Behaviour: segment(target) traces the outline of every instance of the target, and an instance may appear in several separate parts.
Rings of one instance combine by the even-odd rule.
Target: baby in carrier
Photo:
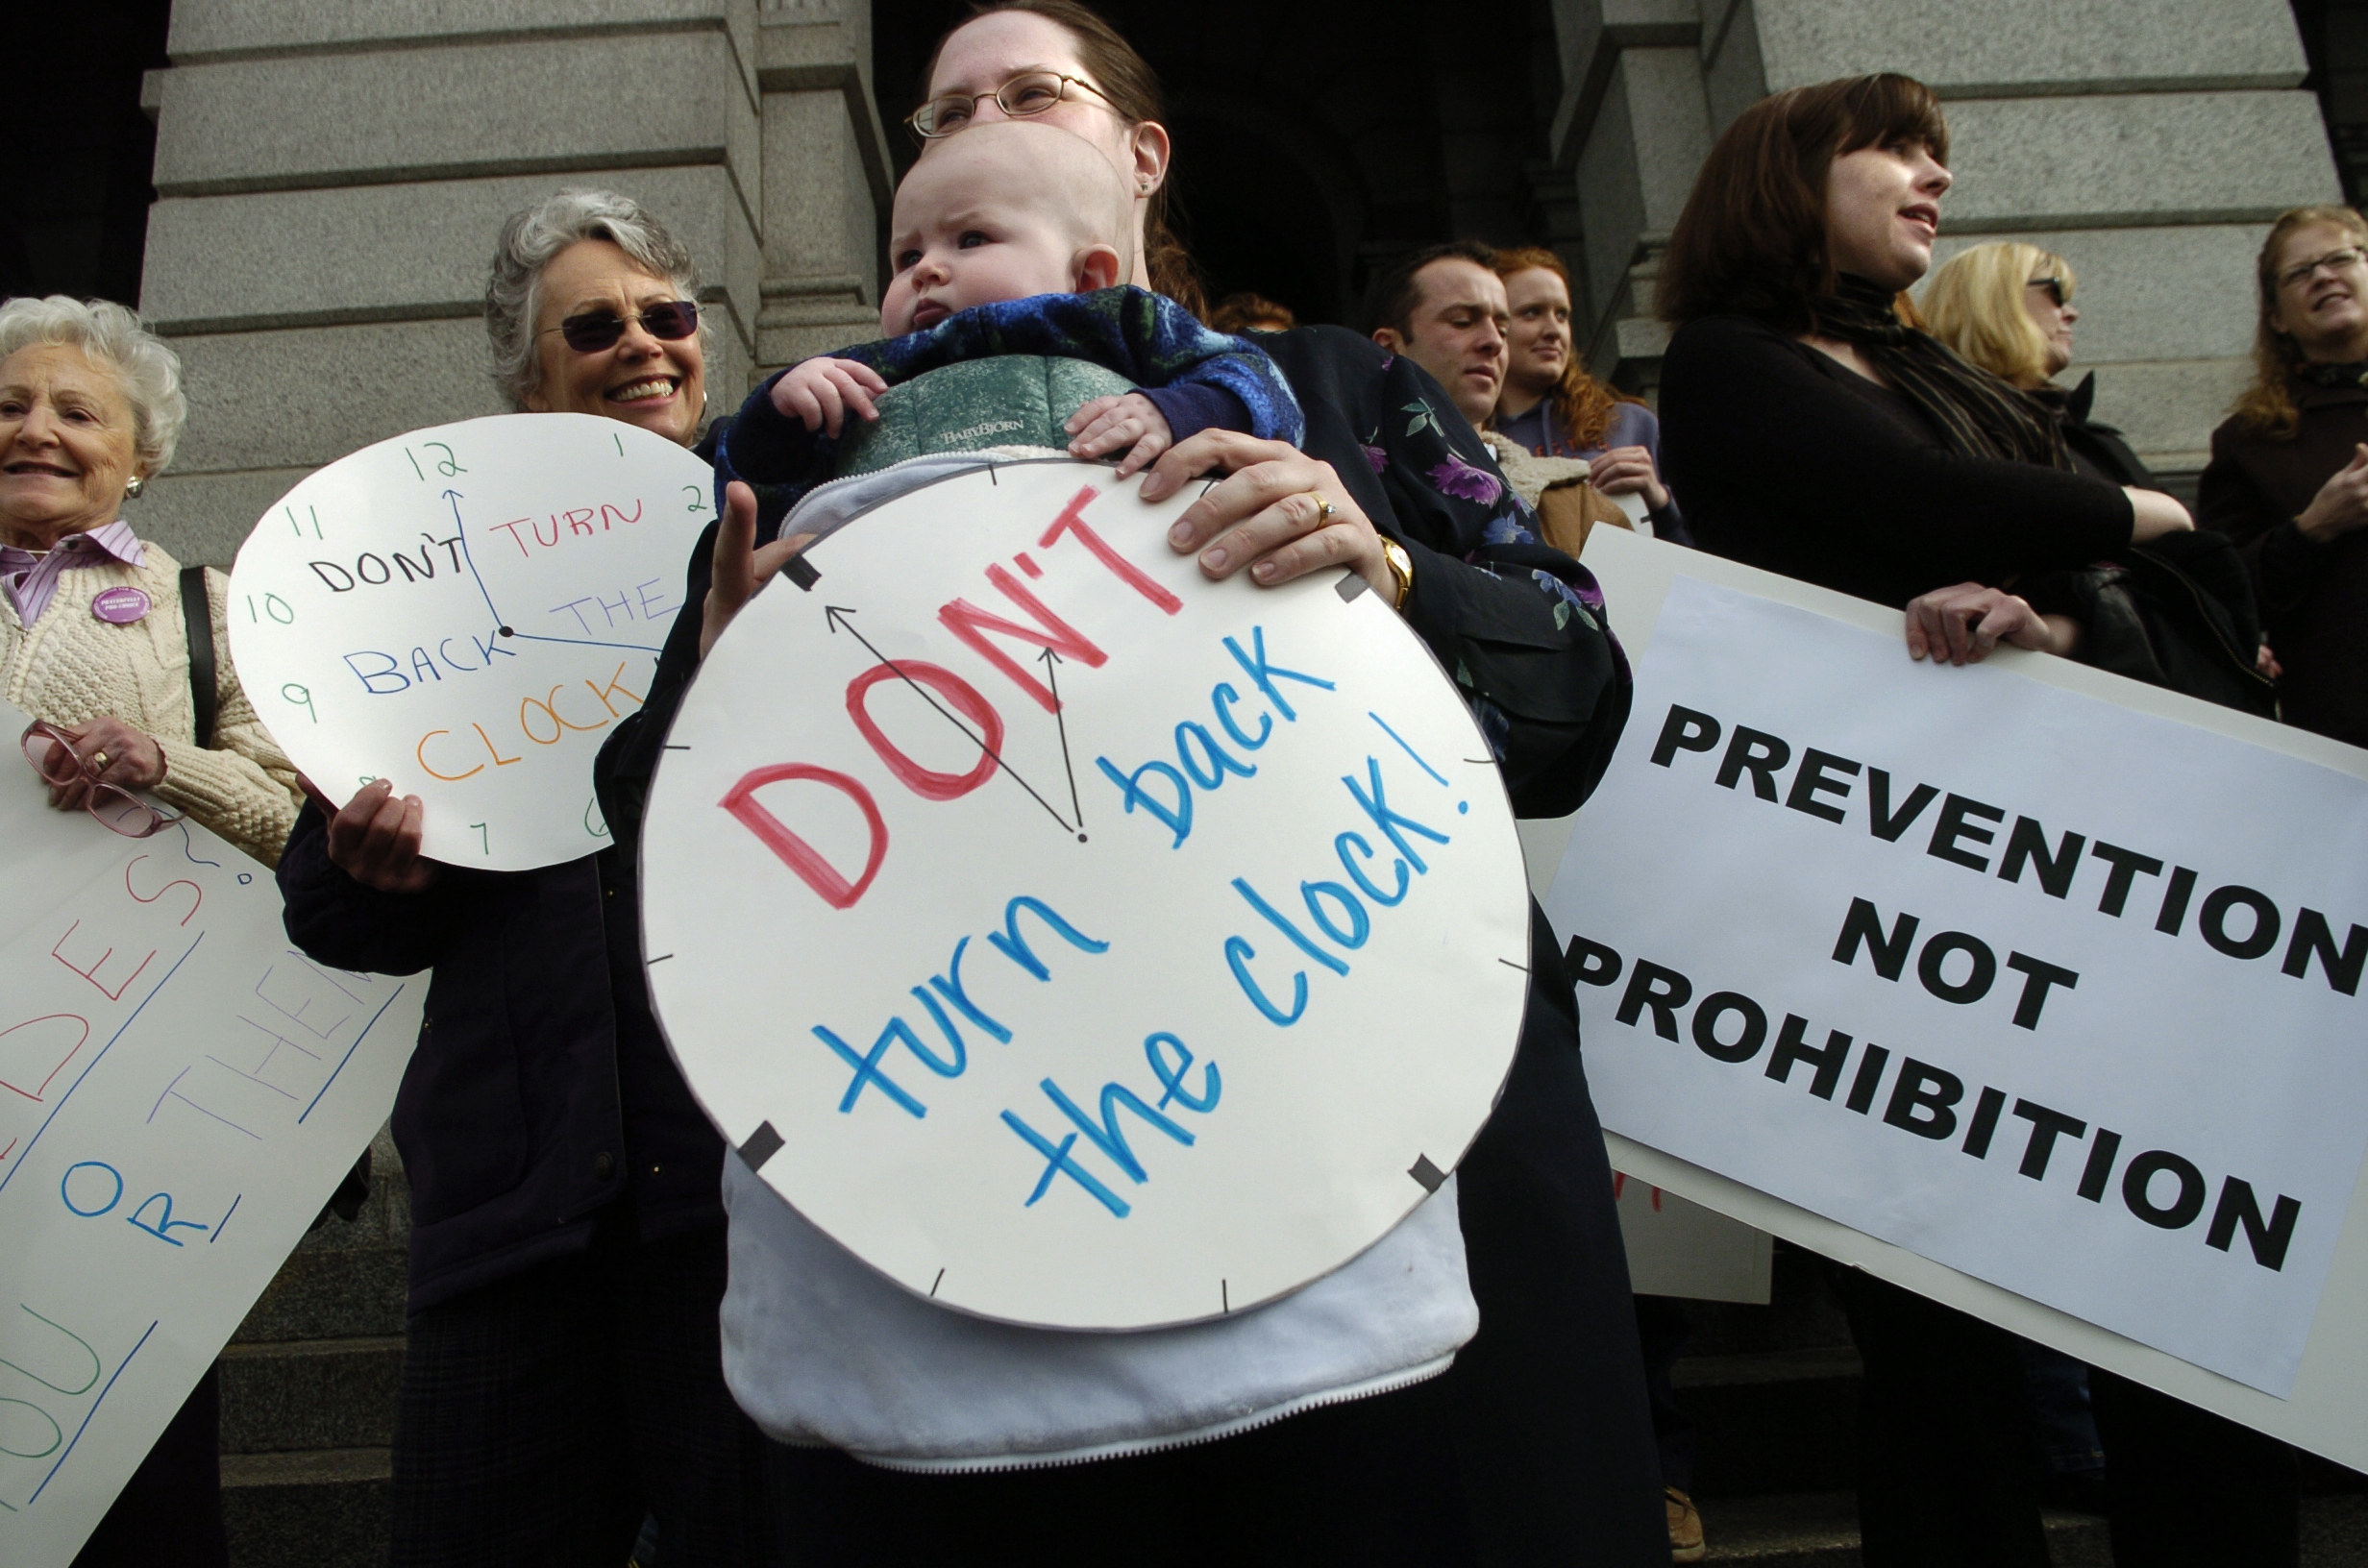
[[[1087,360],[1133,382],[1139,390],[1093,397],[1067,418],[1068,453],[1087,459],[1124,450],[1118,473],[1131,475],[1181,439],[1214,427],[1296,443],[1304,432],[1300,409],[1275,365],[1248,341],[1212,331],[1169,299],[1120,283],[1134,267],[1131,206],[1117,171],[1083,138],[1040,122],[1011,121],[977,125],[933,147],[898,188],[892,217],[892,279],[882,297],[881,339],[797,363],[751,399],[718,449],[718,490],[734,478],[787,489],[790,502],[837,473],[841,446],[855,436],[849,420],[877,421],[880,395],[933,369],[994,355],[1019,355]]]

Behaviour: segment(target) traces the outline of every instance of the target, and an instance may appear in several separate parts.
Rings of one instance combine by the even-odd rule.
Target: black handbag
[[[2261,628],[2249,576],[2234,544],[2219,533],[2197,529],[2129,546],[2113,558],[2072,573],[2070,599],[2084,630],[2075,657],[2090,666],[2265,718],[2277,717],[2276,685],[2257,668]]]

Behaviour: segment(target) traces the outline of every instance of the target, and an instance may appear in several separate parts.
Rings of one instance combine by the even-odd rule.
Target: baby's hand
[[[789,370],[774,383],[771,396],[774,406],[782,416],[800,418],[809,432],[819,429],[834,439],[841,434],[847,410],[851,409],[870,422],[879,417],[872,398],[886,391],[888,385],[876,371],[855,361],[825,355],[806,359]]]
[[[1098,456],[1124,447],[1131,447],[1116,471],[1122,478],[1153,462],[1174,443],[1171,427],[1155,404],[1138,391],[1120,396],[1107,396],[1089,401],[1067,421],[1065,429],[1073,435],[1068,451],[1081,459]]]

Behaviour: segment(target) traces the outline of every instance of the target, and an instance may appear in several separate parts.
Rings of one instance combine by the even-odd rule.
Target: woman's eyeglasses
[[[2052,275],[2029,280],[2026,287],[2044,289],[2059,309],[2069,304],[2070,288],[2061,277]]]
[[[2306,281],[2324,268],[2333,273],[2343,272],[2361,262],[2368,254],[2357,248],[2342,248],[2310,260],[2284,269],[2276,276],[2279,288],[2290,288]]]
[[[991,93],[944,95],[927,102],[906,118],[906,123],[922,138],[936,138],[951,135],[969,125],[979,102],[992,98],[1006,117],[1023,118],[1042,114],[1066,98],[1071,87],[1079,87],[1108,102],[1107,95],[1088,81],[1054,72],[1039,71],[1017,75]]]
[[[63,731],[37,720],[23,732],[20,743],[27,761],[46,784],[60,789],[81,781],[88,785],[83,807],[110,830],[134,839],[150,836],[182,820],[182,814],[162,812],[117,786],[101,781],[98,769],[81,755]]]
[[[652,336],[664,341],[677,341],[690,337],[698,330],[699,314],[697,304],[686,300],[674,300],[649,305],[630,317],[621,317],[610,309],[594,310],[565,318],[555,329],[569,347],[579,353],[590,354],[607,351],[621,340],[629,322],[638,322]]]

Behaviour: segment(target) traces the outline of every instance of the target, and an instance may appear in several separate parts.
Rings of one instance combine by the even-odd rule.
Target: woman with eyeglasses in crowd
[[[138,537],[123,511],[169,462],[187,414],[178,356],[121,305],[54,296],[14,299],[0,306],[0,693],[36,721],[20,741],[30,770],[14,787],[46,789],[49,802],[131,837],[148,836],[185,815],[267,866],[277,860],[296,812],[295,771],[262,726],[238,682],[229,653],[226,577],[210,569],[191,577],[160,547]],[[77,1568],[217,1568],[227,1561],[218,1474],[219,1392],[210,1367],[83,1549]]]
[[[290,935],[317,961],[397,975],[433,967],[421,1035],[397,1097],[392,1129],[410,1182],[412,1217],[406,1352],[392,1456],[393,1564],[625,1563],[647,1514],[669,1568],[763,1562],[763,1438],[733,1403],[723,1382],[717,1315],[727,1274],[718,1178],[724,1146],[677,1072],[647,1009],[631,869],[614,850],[526,872],[486,872],[421,858],[423,802],[376,782],[337,811],[315,796],[300,815],[279,871]],[[706,355],[692,257],[632,199],[604,191],[563,191],[510,217],[502,232],[485,302],[497,385],[520,411],[583,413],[632,423],[708,456],[720,430],[704,424]]]
[[[2255,380],[2212,437],[2210,461],[2199,484],[2199,511],[2204,525],[2236,540],[2253,569],[2268,642],[2283,671],[2280,689],[2284,722],[2357,746],[2368,746],[2368,222],[2348,207],[2313,206],[2288,210],[2275,222],[2258,254]]]
[[[725,1339],[733,1388],[777,1436],[830,1444],[793,1473],[775,1472],[787,1554],[846,1564],[989,1559],[1035,1550],[1048,1527],[1148,1565],[1231,1556],[1440,1567],[1468,1560],[1645,1567],[1670,1556],[1609,1169],[1579,1058],[1574,998],[1542,919],[1533,919],[1531,1003],[1500,1106],[1441,1192],[1363,1257],[1276,1304],[1182,1329],[1121,1335],[1071,1334],[982,1322],[906,1296],[814,1230],[735,1159],[725,1164],[733,1254]],[[1600,776],[1628,711],[1630,685],[1591,576],[1543,544],[1453,403],[1414,361],[1337,327],[1260,334],[1309,422],[1304,450],[1220,430],[1180,441],[1152,467],[1141,494],[1154,500],[1204,472],[1220,476],[1166,535],[1208,576],[1270,586],[1346,566],[1373,583],[1456,676],[1490,740],[1517,811],[1555,816],[1575,809]],[[994,118],[1039,118],[1099,148],[1135,194],[1136,284],[1196,305],[1200,290],[1162,214],[1171,150],[1151,68],[1098,14],[1070,0],[978,5],[939,41],[912,124],[928,149]],[[790,550],[735,496],[716,531],[713,576],[697,561],[685,609],[644,710],[603,748],[603,787],[628,797],[650,775],[665,716],[707,639]]]

